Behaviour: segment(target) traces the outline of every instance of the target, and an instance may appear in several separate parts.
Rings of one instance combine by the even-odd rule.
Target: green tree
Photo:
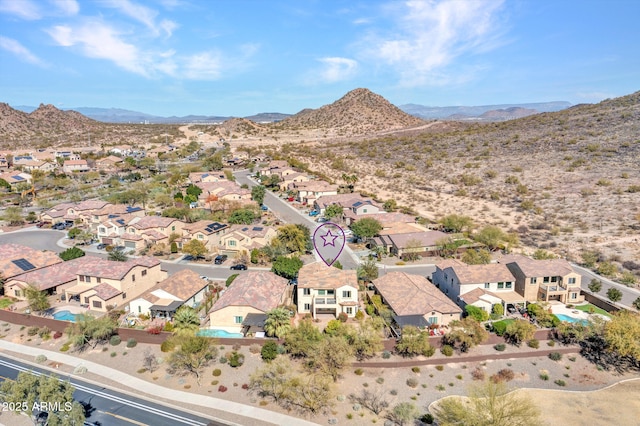
[[[528,397],[516,392],[510,392],[504,383],[489,380],[479,385],[472,386],[467,400],[456,396],[442,399],[433,407],[432,411],[439,425],[444,426],[472,425],[477,426],[535,426],[542,425],[538,409]]]
[[[503,243],[507,238],[507,234],[505,233],[499,228],[495,226],[486,226],[474,235],[474,239],[479,242],[487,246],[491,250],[496,250],[502,247]]]
[[[193,184],[189,184],[189,185],[186,189],[186,194],[189,195],[193,196],[197,201],[198,197],[202,194],[202,189],[197,186]]]
[[[312,359],[313,364],[321,373],[330,377],[336,382],[340,376],[342,371],[350,362],[353,355],[353,348],[343,336],[330,336],[325,338],[321,341],[317,350],[313,352]]]
[[[640,296],[634,300],[632,304],[635,309],[640,310]]]
[[[200,385],[200,380],[202,372],[216,357],[218,353],[217,347],[211,343],[210,339],[202,336],[190,336],[184,340],[180,347],[180,349],[172,353],[168,360],[169,370],[172,374],[184,375],[193,374],[196,378],[198,385]]]
[[[474,225],[473,221],[470,217],[456,214],[452,214],[444,217],[440,220],[440,222],[446,230],[457,233],[465,231],[470,231]]]
[[[212,171],[217,171],[222,170],[224,166],[221,152],[216,152],[216,153],[204,159],[202,165],[205,170]]]
[[[291,330],[291,316],[288,309],[282,307],[271,310],[267,312],[267,317],[264,323],[264,330],[268,336],[272,336],[278,338],[282,338]]]
[[[255,185],[251,190],[251,196],[254,201],[259,205],[263,205],[266,192],[266,188],[262,185]]]
[[[371,218],[363,218],[356,221],[351,225],[351,229],[356,237],[364,239],[373,237],[377,235],[382,230],[382,226],[380,222],[375,219]]]
[[[183,245],[182,249],[183,253],[193,256],[194,260],[205,256],[209,251],[204,243],[196,239],[193,239]]]
[[[396,211],[398,207],[397,203],[395,199],[388,199],[390,200],[386,200],[383,205],[383,209],[387,212],[392,212]]]
[[[271,271],[280,276],[288,279],[292,279],[297,277],[298,272],[303,265],[303,262],[297,257],[293,257],[291,258],[283,256],[278,256],[274,262],[273,262]]]
[[[298,325],[298,326],[291,329],[285,336],[285,341],[284,345],[287,351],[292,357],[299,358],[303,358],[310,357],[317,349],[323,338],[322,334],[310,319],[303,319]]]
[[[177,334],[195,334],[198,330],[200,326],[200,320],[196,311],[192,308],[188,306],[184,305],[176,310],[173,320],[174,328]]]
[[[444,335],[442,340],[444,345],[448,345],[452,347],[460,350],[460,352],[467,352],[471,348],[482,343],[488,339],[488,333],[485,329],[482,324],[470,317],[468,317],[458,321],[452,321],[449,325],[449,332]]]
[[[491,263],[491,254],[488,250],[484,249],[469,249],[464,252],[461,258],[462,261],[470,265],[474,265],[487,264]]]
[[[583,265],[589,268],[593,268],[598,260],[599,260],[599,253],[595,251],[583,251],[581,254]]]
[[[435,350],[429,343],[429,333],[424,333],[415,326],[405,326],[402,329],[401,337],[395,348],[397,353],[406,357],[412,357],[417,355],[421,355],[429,357],[434,354]]]
[[[359,279],[364,280],[362,281],[370,282],[374,280],[379,277],[379,272],[378,267],[376,263],[373,259],[367,259],[358,266],[357,271]]]
[[[64,261],[68,261],[74,259],[85,256],[86,253],[84,251],[77,247],[72,247],[63,251],[59,254],[60,258]]]
[[[124,253],[124,251],[113,250],[109,252],[108,256],[108,260],[113,261],[121,262],[125,262],[128,260],[128,256]]]
[[[388,418],[396,424],[400,426],[408,425],[413,424],[415,420],[419,417],[419,412],[416,406],[412,403],[406,402],[396,404],[388,415]]]
[[[609,300],[615,304],[616,303],[621,300],[622,296],[622,292],[618,289],[614,287],[612,287],[608,289],[606,294]]]
[[[42,291],[32,284],[25,288],[25,295],[27,299],[30,309],[35,312],[41,312],[45,311],[50,308],[49,300],[46,292]]]
[[[273,340],[269,340],[261,347],[261,358],[266,362],[270,362],[277,358],[278,352],[278,344]]]
[[[466,305],[465,307],[465,311],[468,316],[479,322],[483,322],[488,320],[489,318],[489,313],[483,309],[475,306],[473,305]]]
[[[606,350],[613,353],[622,358],[626,358],[631,364],[635,364],[636,368],[640,366],[640,315],[636,313],[624,310],[621,310],[611,317],[611,320],[605,323],[603,336],[606,342]]]
[[[617,267],[613,263],[606,261],[605,262],[601,262],[598,266],[596,271],[601,275],[609,277],[614,277],[617,273]]]
[[[327,218],[331,219],[335,217],[339,217],[341,214],[342,216],[343,208],[341,205],[337,204],[331,204],[325,208],[324,216]]]
[[[6,207],[3,217],[4,220],[8,222],[10,226],[17,226],[22,225],[24,221],[22,213],[22,208],[14,206]]]
[[[591,292],[596,293],[600,292],[602,288],[602,283],[600,280],[593,278],[595,279],[592,279],[588,286],[588,288]]]
[[[290,224],[278,228],[276,237],[272,244],[280,245],[286,249],[288,253],[295,253],[300,252],[304,253],[308,248],[310,241],[310,235],[303,229],[301,227],[294,224]]]
[[[508,324],[505,331],[504,336],[506,340],[516,345],[518,345],[522,342],[533,338],[536,330],[536,326],[532,324],[528,321],[518,319]]]
[[[93,343],[94,349],[98,344],[108,342],[111,336],[115,334],[117,329],[117,325],[114,319],[107,315],[99,318],[84,314],[76,315],[76,322],[67,327],[65,331],[70,340],[73,344],[76,350],[81,351],[85,349],[89,344]]]
[[[68,238],[73,239],[74,239],[83,232],[82,231],[80,228],[73,227],[75,228],[71,228],[68,232]]]
[[[244,224],[248,225],[254,222],[256,218],[255,212],[250,209],[238,209],[233,211],[229,217],[227,222],[234,224]]]
[[[552,253],[546,251],[546,250],[542,249],[538,249],[533,253],[532,258],[538,260],[556,259],[557,257]]]
[[[15,404],[16,411],[27,414],[31,419],[35,411],[47,411],[47,424],[53,426],[82,425],[85,420],[85,408],[73,398],[74,388],[69,381],[60,380],[54,376],[44,374],[40,376],[30,372],[19,372],[16,380],[4,380],[0,388],[0,399],[4,402]]]
[[[438,254],[442,257],[447,258],[453,257],[456,253],[460,245],[456,241],[456,240],[451,237],[446,237],[440,239],[436,241],[436,245]]]

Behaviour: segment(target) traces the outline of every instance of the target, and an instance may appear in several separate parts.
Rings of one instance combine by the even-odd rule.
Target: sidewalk
[[[33,357],[41,354],[46,356],[48,360],[75,367],[81,365],[86,367],[88,371],[118,383],[126,384],[127,387],[144,393],[147,398],[157,402],[157,398],[161,398],[178,403],[190,404],[222,411],[256,420],[263,424],[286,425],[303,425],[312,426],[317,424],[303,419],[235,402],[203,395],[194,394],[160,386],[102,365],[88,361],[79,359],[63,353],[17,344],[0,339],[0,349]],[[81,375],[69,374],[81,380],[86,380]],[[215,420],[228,424],[236,424],[220,419]],[[23,361],[21,357],[16,359]]]

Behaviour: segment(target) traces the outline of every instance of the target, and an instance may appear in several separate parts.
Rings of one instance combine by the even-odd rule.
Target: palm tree
[[[268,336],[274,336],[278,338],[284,337],[291,329],[291,323],[289,310],[281,307],[267,312],[267,318],[264,324],[264,330]]]
[[[188,306],[181,306],[176,312],[173,317],[174,327],[177,333],[195,333],[199,329],[200,325],[200,320],[198,316],[196,311],[192,308]]]
[[[128,260],[128,257],[123,251],[113,250],[108,254],[108,260],[115,261],[124,262]]]

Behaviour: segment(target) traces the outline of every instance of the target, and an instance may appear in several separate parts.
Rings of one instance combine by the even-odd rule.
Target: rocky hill
[[[365,88],[360,88],[351,91],[335,102],[317,109],[306,109],[280,122],[276,127],[282,129],[321,129],[330,130],[345,135],[354,134],[358,135],[371,134],[417,126],[426,124],[423,120],[405,113],[382,97]]]

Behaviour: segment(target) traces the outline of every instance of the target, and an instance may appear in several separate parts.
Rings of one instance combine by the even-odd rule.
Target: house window
[[[353,313],[353,307],[346,307],[346,312],[348,315],[352,315]]]
[[[21,297],[22,295],[22,294],[21,290],[17,290],[16,288],[15,292],[15,296],[17,297]]]
[[[343,291],[342,293],[342,297],[345,298],[351,298],[351,291]]]
[[[326,290],[318,290],[317,294],[320,295],[324,295],[326,294]]]
[[[89,297],[84,297],[84,303],[87,304],[89,303]]]
[[[365,209],[367,208],[363,209],[363,213],[367,213],[367,209]]]
[[[544,277],[543,279],[543,283],[549,283],[549,277]]]
[[[574,277],[570,277],[572,278],[568,278],[568,284],[575,284],[576,282],[576,278]]]
[[[510,289],[512,288],[512,282],[506,282],[505,284],[505,288]]]
[[[229,240],[228,243],[229,246],[236,246],[236,241],[234,240]]]
[[[89,276],[85,276],[85,281],[89,283],[91,282],[91,277]]]
[[[171,230],[174,231],[175,231],[175,226],[172,226]]]
[[[198,234],[197,238],[200,240],[204,239],[203,238],[203,235],[202,234]]]
[[[537,282],[537,277],[532,277],[530,280],[530,284],[536,284]]]
[[[132,281],[135,282],[136,280],[135,274],[133,274],[132,277]]]
[[[141,273],[142,276],[146,276],[147,274],[147,270],[143,270]]]
[[[497,284],[497,288],[500,289],[504,289],[504,283],[502,282],[498,282]]]
[[[551,276],[551,282],[555,282],[554,283],[558,281],[558,277],[557,276],[553,276],[552,278]]]
[[[489,289],[490,287],[490,283],[484,283],[484,287],[485,289]]]
[[[138,313],[141,313],[141,306],[138,306]]]
[[[335,294],[335,290],[327,290],[327,295],[333,295]]]
[[[122,294],[122,298],[125,299],[126,299],[127,295],[126,292]]]
[[[92,304],[94,308],[98,308],[101,309],[102,307],[102,302],[100,301],[93,301]]]
[[[85,280],[84,281],[84,277],[83,275],[79,275],[79,280],[80,282],[84,282]]]
[[[311,293],[311,289],[307,288],[304,288],[303,291],[303,295],[310,295]]]
[[[577,299],[577,293],[571,293],[571,299]]]
[[[234,323],[239,324],[241,324],[243,321],[243,317],[241,316],[235,316],[234,319]]]
[[[96,277],[96,281],[97,283],[101,283],[101,278],[100,277]]]
[[[304,306],[304,311],[309,311],[311,307],[312,306],[308,303],[305,303]]]
[[[430,317],[429,316],[428,322],[431,324],[437,324],[438,322],[438,317],[434,316]]]
[[[99,233],[103,234],[106,233],[106,228],[102,227],[99,228]]]

